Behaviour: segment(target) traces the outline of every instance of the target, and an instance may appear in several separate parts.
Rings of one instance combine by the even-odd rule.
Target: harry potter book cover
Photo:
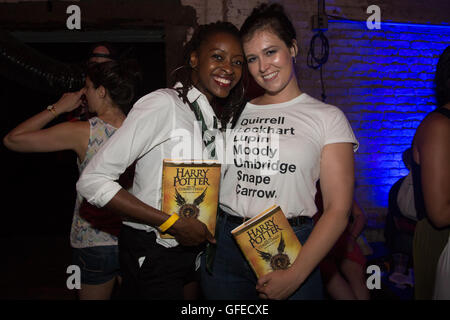
[[[258,278],[274,270],[285,269],[289,268],[296,258],[302,247],[287,219],[279,206],[274,206],[247,221],[231,231],[234,237],[247,260],[254,271]]]
[[[169,214],[176,213],[181,217],[189,217],[196,218],[205,223],[213,236],[215,232],[216,218],[218,205],[219,189],[221,173],[221,164],[216,161],[180,161],[164,159],[163,161],[161,210]],[[173,238],[169,233],[161,233],[161,238]]]

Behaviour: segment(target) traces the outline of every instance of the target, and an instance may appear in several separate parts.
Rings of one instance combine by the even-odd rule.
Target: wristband
[[[175,213],[173,213],[167,220],[158,227],[159,228],[161,232],[166,232],[179,218],[179,216]]]

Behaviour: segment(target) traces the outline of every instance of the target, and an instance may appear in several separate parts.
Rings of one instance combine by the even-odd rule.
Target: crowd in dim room
[[[142,73],[136,61],[123,58],[111,43],[98,43],[90,49],[84,88],[64,94],[59,100],[15,127],[4,137],[3,142],[8,149],[19,152],[52,152],[69,149],[75,152],[80,175],[70,235],[73,263],[81,267],[81,289],[77,291],[79,300],[137,299],[276,300],[373,300],[367,266],[378,263],[383,268],[383,285],[413,291],[412,299],[450,299],[450,146],[450,46],[441,54],[435,73],[436,109],[426,116],[417,129],[410,148],[403,151],[403,160],[410,173],[397,181],[390,190],[384,232],[384,254],[380,257],[364,236],[368,218],[355,196],[354,154],[360,146],[345,115],[339,108],[312,97],[300,89],[301,77],[295,70],[299,50],[296,31],[280,4],[262,4],[255,8],[239,29],[228,21],[199,25],[185,44],[178,67],[171,73],[171,86],[139,95]],[[276,119],[280,119],[287,130],[281,131],[277,157],[290,171],[274,173],[261,184],[263,189],[277,194],[274,198],[243,194],[240,178],[259,176],[260,169],[231,162],[222,164],[215,230],[210,230],[198,219],[161,210],[161,176],[164,161],[175,153],[179,139],[173,132],[182,130],[191,138],[190,145],[203,151],[202,156],[215,162],[220,156],[219,141],[223,141],[227,128],[242,133],[250,132],[250,119]],[[274,204],[281,208],[301,245],[301,250],[289,265],[257,277],[230,232]],[[246,73],[259,93],[253,97],[249,95],[242,76]],[[69,115],[69,121],[47,126],[56,118],[64,114]],[[161,233],[168,233],[172,238],[161,237]]]

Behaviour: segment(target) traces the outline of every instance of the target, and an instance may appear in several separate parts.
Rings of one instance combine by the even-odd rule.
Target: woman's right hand
[[[74,92],[64,93],[62,97],[55,103],[53,105],[57,112],[59,114],[72,111],[73,110],[80,106],[82,102],[82,98],[86,91],[86,90],[87,89],[83,88],[82,89],[76,92]]]

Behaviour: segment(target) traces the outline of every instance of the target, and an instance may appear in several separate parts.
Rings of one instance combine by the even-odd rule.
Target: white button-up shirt
[[[120,175],[132,164],[136,161],[136,165],[133,186],[130,192],[140,200],[150,206],[161,209],[162,159],[200,160],[205,158],[202,153],[204,148],[200,126],[188,105],[182,102],[175,90],[166,88],[155,91],[143,97],[136,102],[123,124],[95,155],[84,170],[77,183],[77,190],[90,203],[99,207],[106,205],[116,194],[121,188],[117,181]],[[188,91],[187,99],[191,102],[196,101],[199,105],[208,128],[212,128],[215,114],[206,97],[194,87]],[[135,228],[150,231],[156,231],[152,226],[127,221],[123,223]],[[177,242],[172,239],[160,239],[157,231],[158,237],[157,242],[167,247],[177,246]]]

